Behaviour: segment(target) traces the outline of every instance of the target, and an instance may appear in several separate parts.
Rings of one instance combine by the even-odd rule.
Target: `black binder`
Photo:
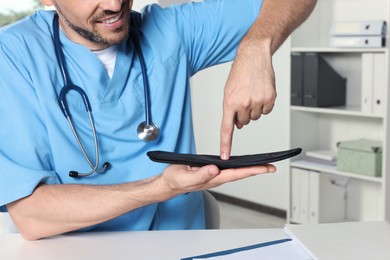
[[[291,54],[291,105],[300,106],[304,105],[303,104],[303,53],[298,52],[294,52],[292,53]]]
[[[304,91],[303,102],[303,106],[316,107],[344,106],[346,102],[346,79],[344,78],[330,66],[320,54],[316,53],[305,53],[303,56],[303,87]]]

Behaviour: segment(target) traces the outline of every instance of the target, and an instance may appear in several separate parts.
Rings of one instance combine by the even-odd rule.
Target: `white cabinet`
[[[291,170],[291,216],[290,221],[297,223],[306,223],[315,224],[325,222],[336,222],[345,219],[346,211],[346,186],[348,179],[337,175],[324,173],[300,168],[292,167]]]
[[[390,9],[390,0],[320,0],[317,5],[311,17],[296,31],[291,35],[291,53],[298,53],[314,52],[319,54],[338,72],[347,79],[347,92],[346,105],[342,107],[323,108],[300,106],[290,106],[290,113],[291,147],[303,147],[303,152],[311,150],[337,150],[337,142],[362,138],[380,140],[383,144],[383,150],[382,177],[371,177],[348,172],[338,171],[335,166],[310,162],[302,155],[296,160],[291,160],[289,180],[290,194],[288,215],[289,221],[298,223],[325,222],[339,221],[341,217],[347,220],[365,221],[374,220],[390,220],[390,165],[389,152],[390,145],[389,104],[389,47],[369,48],[338,48],[330,47],[329,41],[331,24],[335,21],[385,20],[389,25]],[[327,206],[334,205],[335,198],[327,197],[336,189],[343,189],[344,197],[343,202],[334,207],[343,207],[342,215],[340,211],[331,207],[326,210]],[[311,220],[311,213],[298,214],[296,205],[317,215]],[[298,191],[300,185],[305,188]],[[336,182],[330,179],[339,178]],[[343,183],[335,185],[339,180]],[[295,197],[301,196],[300,201]]]

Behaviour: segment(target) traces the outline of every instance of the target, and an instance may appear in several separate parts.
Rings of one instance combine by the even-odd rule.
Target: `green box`
[[[357,140],[345,141],[337,143],[338,148],[337,151],[337,169],[341,171],[355,173],[369,176],[380,177],[382,173],[382,143],[378,141],[366,139],[361,139]]]

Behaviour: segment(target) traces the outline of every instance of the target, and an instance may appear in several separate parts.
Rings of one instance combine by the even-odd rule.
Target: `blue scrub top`
[[[150,100],[152,120],[161,128],[161,136],[156,142],[146,143],[138,139],[136,131],[138,123],[145,120],[143,79],[138,58],[131,43],[125,42],[119,45],[114,74],[111,80],[104,66],[90,50],[71,41],[61,32],[60,37],[67,66],[73,83],[84,89],[90,100],[99,142],[101,164],[108,160],[113,167],[104,174],[94,174],[88,177],[76,178],[69,177],[69,171],[89,172],[90,168],[80,150],[66,119],[59,106],[57,98],[64,82],[55,54],[53,40],[53,11],[41,11],[15,24],[3,28],[0,32],[0,138],[0,210],[6,212],[6,204],[30,195],[39,183],[56,184],[80,184],[105,185],[136,181],[162,173],[166,165],[150,161],[146,155],[148,150],[162,150],[186,153],[195,153],[195,146],[191,113],[190,90],[190,77],[204,68],[232,60],[235,56],[237,45],[259,13],[262,2],[258,0],[211,0],[202,2],[172,6],[164,9],[155,4],[142,9],[142,20],[139,26],[141,46],[145,58],[150,85]],[[204,228],[203,202],[199,192],[194,192],[159,203],[146,206],[109,221],[89,228],[94,231],[103,230],[194,229]],[[83,102],[79,95],[72,91],[66,96],[74,123],[88,154],[94,159],[94,144],[90,126]]]

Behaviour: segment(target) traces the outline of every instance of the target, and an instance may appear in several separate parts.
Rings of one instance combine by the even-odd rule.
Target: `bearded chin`
[[[92,32],[73,25],[74,24],[69,24],[70,28],[72,29],[81,36],[86,39],[92,42],[100,44],[110,44],[107,39],[103,38],[99,33]]]
[[[74,31],[85,39],[91,42],[104,45],[108,45],[117,44],[121,42],[128,37],[128,26],[123,26],[119,28],[118,28],[113,32],[111,37],[103,37],[100,33],[93,31],[86,30],[80,27],[79,27],[72,23],[64,17],[66,19],[64,19],[67,25]]]
[[[72,29],[81,36],[86,39],[92,42],[99,44],[109,45],[116,44],[122,42],[125,37],[123,37],[121,32],[123,31],[123,28],[119,28],[114,32],[117,33],[115,37],[107,38],[104,37],[100,34],[96,32],[86,30],[76,26],[74,24],[68,23],[71,29]]]

